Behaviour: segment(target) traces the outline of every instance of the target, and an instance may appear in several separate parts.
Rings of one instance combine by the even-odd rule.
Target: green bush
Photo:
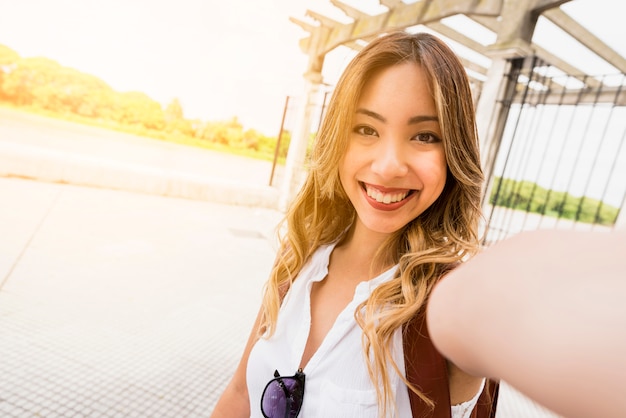
[[[585,223],[592,223],[611,226],[615,223],[620,208],[604,204],[599,200],[583,196],[582,197],[574,196],[566,192],[555,191],[546,189],[532,182],[526,181],[518,181],[510,179],[495,177],[489,201],[492,205],[530,212],[548,216],[574,220]]]

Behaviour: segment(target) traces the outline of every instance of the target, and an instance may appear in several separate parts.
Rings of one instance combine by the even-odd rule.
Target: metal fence
[[[492,173],[488,181],[483,204],[485,220],[484,243],[488,245],[522,231],[543,228],[557,228],[610,230],[626,222],[624,210],[626,197],[626,73],[591,77],[578,77],[565,74],[535,57],[515,59],[507,76],[512,85],[501,104],[506,114]]]

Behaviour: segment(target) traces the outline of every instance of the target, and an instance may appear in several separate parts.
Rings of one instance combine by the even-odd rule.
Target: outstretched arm
[[[522,234],[493,246],[452,272],[436,286],[430,298],[427,319],[432,341],[442,354],[468,373],[504,380],[528,396],[556,412],[569,417],[626,417],[626,398],[623,393],[626,376],[626,232],[611,232],[536,231]]]

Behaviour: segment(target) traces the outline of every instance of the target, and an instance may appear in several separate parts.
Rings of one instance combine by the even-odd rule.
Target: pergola
[[[619,72],[626,73],[626,59],[582,24],[559,7],[571,0],[419,0],[411,2],[399,0],[378,0],[384,11],[373,15],[338,0],[329,0],[331,4],[346,14],[347,24],[308,9],[305,20],[291,17],[291,21],[303,28],[309,35],[300,41],[300,47],[308,58],[308,66],[304,75],[306,82],[305,102],[299,112],[287,161],[281,199],[282,208],[292,196],[305,161],[306,145],[311,123],[311,110],[314,98],[323,82],[322,71],[327,54],[342,45],[357,51],[378,35],[395,30],[408,30],[421,25],[475,52],[477,57],[487,57],[491,65],[485,66],[484,61],[463,57],[462,61],[468,72],[475,95],[478,127],[483,153],[483,168],[488,179],[492,173],[494,162],[506,120],[506,115],[501,106],[503,96],[508,90],[521,88],[506,76],[515,62],[514,58],[536,57],[562,72],[579,80],[579,85],[564,92],[546,92],[543,100],[564,103],[570,100],[579,104],[587,100],[604,101],[626,105],[626,96],[621,85],[604,85],[598,94],[598,86],[604,82],[533,42],[533,36],[539,17],[543,17],[559,28],[583,47],[591,51]],[[486,45],[446,23],[446,19],[461,15],[495,34],[495,42]]]

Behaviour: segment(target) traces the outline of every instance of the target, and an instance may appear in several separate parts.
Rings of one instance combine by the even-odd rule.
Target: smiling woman
[[[432,35],[397,32],[375,39],[351,61],[337,84],[313,149],[308,177],[286,216],[287,227],[273,271],[267,283],[262,308],[237,371],[215,409],[212,417],[341,417],[422,416],[463,418],[489,416],[490,408],[475,408],[485,380],[470,376],[436,353],[423,326],[425,305],[432,288],[446,272],[478,250],[477,232],[482,179],[472,98],[466,73],[458,59],[446,45]]]

